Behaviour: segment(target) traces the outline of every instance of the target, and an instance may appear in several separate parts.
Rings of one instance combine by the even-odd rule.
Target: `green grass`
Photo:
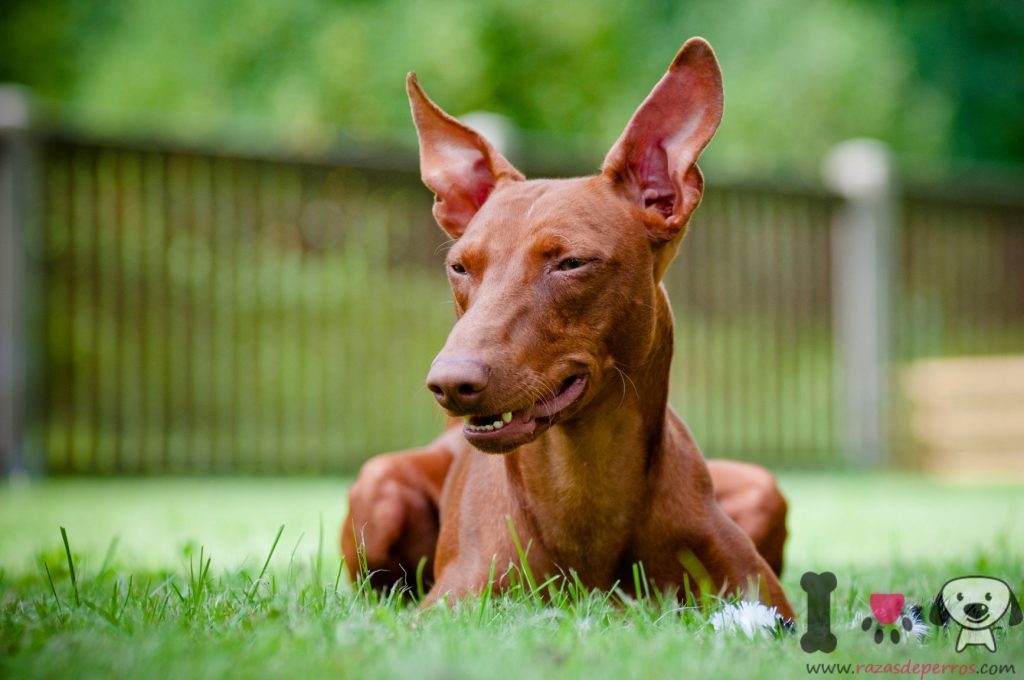
[[[717,635],[707,623],[708,611],[664,601],[623,602],[614,596],[574,591],[571,582],[559,584],[547,603],[524,585],[507,596],[424,612],[338,580],[336,538],[342,515],[345,482],[339,479],[153,480],[58,480],[5,487],[0,494],[0,676],[21,677],[541,677],[806,677],[806,663],[1011,663],[1024,675],[1024,626],[1000,631],[998,653],[970,650],[956,655],[949,633],[933,630],[923,643],[878,646],[851,624],[857,612],[867,612],[870,592],[905,592],[909,601],[927,602],[946,579],[971,572],[1004,577],[1020,596],[1024,586],[1024,509],[1022,487],[1008,484],[959,484],[909,476],[807,474],[782,478],[792,509],[785,587],[804,621],[806,602],[798,583],[803,570],[834,570],[840,582],[833,600],[833,624],[840,646],[832,655],[802,653],[798,634],[751,641],[740,635]],[[60,534],[66,526],[70,561]]]

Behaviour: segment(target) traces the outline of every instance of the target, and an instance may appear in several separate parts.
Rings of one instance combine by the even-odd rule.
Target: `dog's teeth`
[[[472,422],[473,416],[464,416],[466,427],[469,431],[478,432],[499,430],[512,420],[512,412],[506,412],[501,415],[500,419],[496,419],[492,423],[477,425]]]

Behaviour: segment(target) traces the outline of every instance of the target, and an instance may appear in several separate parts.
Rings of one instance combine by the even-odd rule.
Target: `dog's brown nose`
[[[461,412],[471,409],[481,398],[482,394],[488,383],[490,367],[483,363],[469,358],[450,358],[440,357],[434,361],[427,377],[427,386],[442,407],[455,412]]]

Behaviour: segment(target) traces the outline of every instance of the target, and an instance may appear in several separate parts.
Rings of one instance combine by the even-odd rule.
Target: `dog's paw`
[[[401,459],[391,456],[378,456],[365,464],[349,492],[349,512],[342,528],[342,548],[350,575],[355,579],[361,574],[369,578],[370,583],[377,588],[387,588],[401,583],[415,588],[417,570],[425,560],[423,579],[429,581],[431,574],[430,569],[436,545],[439,525],[436,507],[425,491],[411,481],[402,466]]]

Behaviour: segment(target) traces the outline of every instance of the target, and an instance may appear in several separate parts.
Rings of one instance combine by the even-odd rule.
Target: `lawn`
[[[806,677],[809,663],[912,664],[974,664],[978,674],[989,669],[982,664],[1013,664],[1017,676],[1024,675],[1024,625],[997,631],[998,652],[971,647],[959,655],[952,649],[956,633],[931,627],[923,640],[877,645],[854,622],[867,612],[871,592],[904,592],[909,602],[927,603],[946,579],[978,573],[1004,578],[1020,596],[1024,590],[1024,487],[1007,483],[960,483],[912,476],[845,474],[789,474],[781,481],[793,507],[784,584],[801,617],[796,633],[749,640],[741,633],[717,634],[707,620],[720,603],[706,602],[707,610],[656,600],[626,603],[605,595],[574,592],[571,582],[560,584],[547,604],[524,587],[510,596],[423,611],[337,581],[339,558],[335,540],[343,511],[345,479],[62,480],[8,484],[0,492],[0,676],[19,677],[516,677],[621,677],[672,676],[744,678]],[[798,584],[807,570],[836,572],[840,586],[833,595],[832,625],[840,640],[836,653],[808,655],[799,648],[799,637],[805,631],[806,599]],[[66,528],[76,573],[72,581],[60,528]]]

